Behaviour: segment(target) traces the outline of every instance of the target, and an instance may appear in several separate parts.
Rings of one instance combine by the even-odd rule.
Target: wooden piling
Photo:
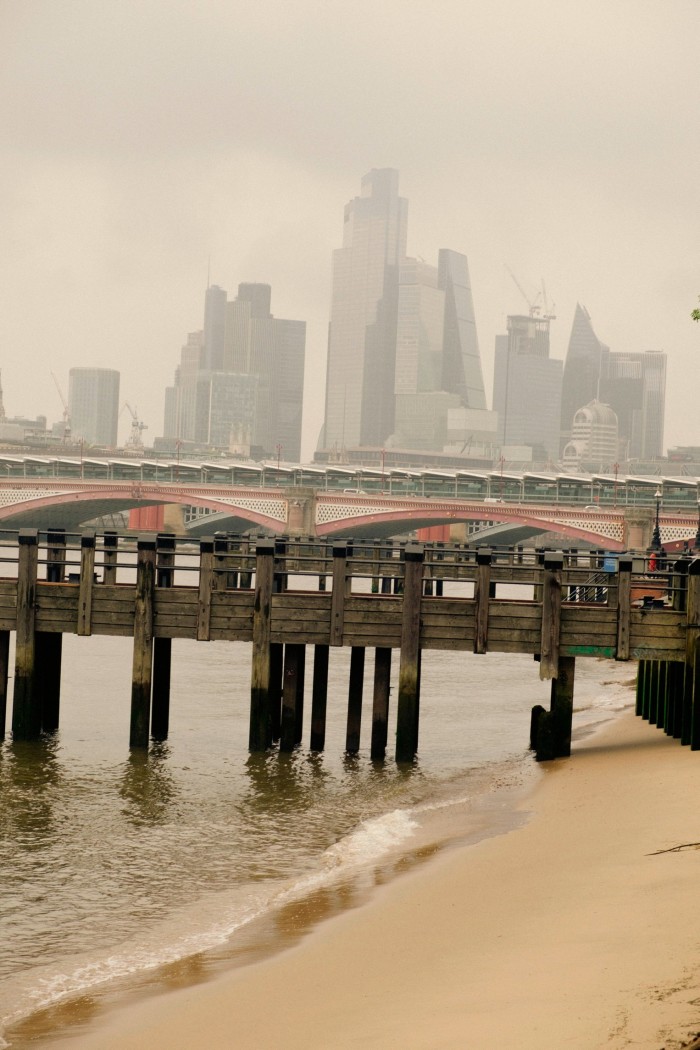
[[[210,630],[212,595],[214,587],[214,538],[201,538],[200,543],[200,561],[197,630],[197,640],[206,641],[210,640]]]
[[[94,580],[95,548],[95,530],[88,530],[81,537],[81,552],[78,605],[77,632],[78,636],[90,636],[92,632],[92,604]]]
[[[374,681],[371,744],[371,758],[376,761],[385,759],[388,736],[388,724],[390,693],[390,685],[392,650],[386,647],[377,647],[375,651]]]
[[[137,572],[134,617],[134,640],[132,678],[130,732],[130,745],[132,749],[148,747],[149,737],[153,655],[153,615],[156,557],[156,541],[152,537],[137,540]]]
[[[103,583],[107,585],[113,585],[117,583],[118,538],[117,531],[108,530],[104,532],[102,541],[103,545]]]
[[[312,686],[312,701],[310,747],[312,751],[323,751],[325,746],[327,697],[329,661],[329,645],[316,645],[314,649],[314,660]]]
[[[668,661],[659,661],[658,696],[658,700],[655,724],[657,728],[663,728],[665,724],[667,703],[668,673]]]
[[[332,584],[331,609],[330,646],[339,646],[343,645],[344,614],[347,580],[347,546],[343,544],[334,544],[332,549],[333,559],[333,579]]]
[[[563,554],[559,552],[546,552],[543,564],[542,595],[542,613],[540,663],[539,675],[542,680],[558,678],[561,619],[561,598]]]
[[[476,561],[477,565],[474,589],[474,615],[475,619],[474,632],[474,654],[485,654],[488,650],[489,604],[491,593],[490,578],[492,559],[492,550],[485,548],[479,548],[476,553]]]
[[[172,638],[153,635],[153,675],[152,690],[151,735],[154,740],[166,740],[169,732],[169,718],[172,656]],[[160,591],[173,587],[175,538],[173,533],[162,533],[157,536],[156,586]]]
[[[279,643],[270,643],[270,673],[269,696],[270,728],[270,739],[273,744],[280,740],[281,731],[284,663],[284,645]]]
[[[280,752],[290,752],[301,740],[301,729],[303,718],[303,698],[305,667],[305,646],[296,644],[285,645],[280,742]]]
[[[21,529],[19,533],[15,661],[15,676],[13,698],[12,731],[14,739],[27,740],[39,738],[41,730],[41,701],[36,679],[36,652],[35,619],[38,554],[38,534],[36,530]]]
[[[58,729],[60,718],[60,690],[62,655],[62,632],[36,632],[35,662],[41,672],[37,679],[37,688],[40,695],[41,717],[41,727],[43,732],[52,733]],[[50,583],[61,583],[65,580],[66,548],[65,528],[49,528],[47,532],[46,565],[46,580]]]
[[[621,557],[618,562],[617,639],[615,659],[622,661],[629,661],[630,651],[631,588],[632,559],[627,557]]]
[[[263,751],[271,746],[270,691],[271,665],[270,645],[271,629],[271,605],[273,582],[274,540],[258,540],[256,547],[255,591],[253,621],[250,724],[249,737],[249,749],[254,752]]]
[[[0,630],[0,741],[4,740],[5,734],[7,714],[8,685],[9,669],[9,655],[10,633],[8,630]]]
[[[413,762],[418,746],[420,672],[420,621],[424,548],[421,543],[408,543],[404,551],[405,571],[402,614],[402,625],[398,693],[396,749],[396,762]]]
[[[555,757],[569,757],[571,752],[572,719],[573,713],[575,671],[575,657],[559,656],[558,675],[552,682],[550,715],[554,740]]]
[[[357,754],[360,748],[361,722],[365,658],[365,648],[361,646],[353,646],[351,650],[346,735],[346,753],[350,755]]]

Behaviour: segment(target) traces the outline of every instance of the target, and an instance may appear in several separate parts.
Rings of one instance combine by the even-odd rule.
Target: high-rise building
[[[504,448],[529,447],[532,459],[556,461],[559,457],[559,439],[562,386],[562,361],[550,358],[550,318],[531,314],[507,316],[507,335],[496,335],[495,348],[493,407],[498,414],[500,445]]]
[[[572,435],[574,416],[581,407],[598,398],[610,406],[617,416],[619,441],[618,458],[623,461],[634,459],[648,460],[662,455],[665,401],[666,354],[658,351],[634,352],[613,352],[595,336],[589,313],[577,303],[564,370],[561,417],[562,449]]]
[[[437,267],[406,255],[407,201],[398,196],[398,172],[392,169],[373,169],[362,181],[362,194],[346,205],[343,246],[333,254],[333,279],[324,426],[318,448],[335,455],[348,448],[390,445],[406,448],[441,450],[447,441],[449,413],[456,408],[484,412],[486,405],[467,258],[457,252],[441,249]]]
[[[254,449],[269,456],[279,451],[289,460],[300,459],[305,347],[305,322],[274,318],[270,312],[271,290],[268,284],[240,284],[237,299],[229,302],[223,289],[214,286],[208,290],[205,302],[205,326],[202,332],[191,333],[182,351],[173,386],[166,389],[164,437],[241,452]]]
[[[69,370],[69,388],[68,401],[72,438],[99,446],[112,448],[116,446],[119,412],[119,399],[120,373],[116,370],[100,368],[76,367]]]
[[[324,426],[319,447],[329,449],[365,445],[382,445],[394,429],[394,384],[399,267],[406,255],[407,201],[398,195],[398,172],[392,169],[373,169],[362,179],[360,196],[353,199],[345,208],[342,247],[334,251]]]
[[[562,461],[565,468],[573,470],[579,469],[594,470],[610,470],[615,462],[618,454],[618,419],[611,407],[594,399],[588,404],[578,410],[574,415],[571,438],[563,450]]]

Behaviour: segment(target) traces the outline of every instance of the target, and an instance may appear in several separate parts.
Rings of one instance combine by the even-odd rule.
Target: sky
[[[700,326],[689,319],[700,295],[700,61],[700,1],[688,0],[311,0],[0,0],[0,356],[5,413],[60,420],[63,408],[51,372],[66,395],[72,366],[111,367],[121,371],[121,395],[147,424],[146,441],[163,433],[163,400],[188,332],[201,328],[207,279],[235,294],[239,282],[270,283],[274,316],[308,322],[302,458],[310,459],[322,424],[332,250],[341,245],[344,205],[360,192],[360,178],[374,166],[399,169],[401,195],[408,199],[408,252],[435,264],[441,246],[468,256],[488,404],[492,388],[494,336],[505,330],[506,314],[524,312],[543,284],[552,310],[552,357],[564,358],[577,301],[588,308],[596,334],[614,351],[664,350],[668,356],[665,445],[700,444]],[[127,439],[131,418],[123,410],[119,438]]]

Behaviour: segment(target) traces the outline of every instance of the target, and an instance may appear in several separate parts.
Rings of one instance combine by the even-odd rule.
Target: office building
[[[562,361],[550,358],[550,318],[531,315],[512,315],[507,317],[507,335],[496,335],[495,346],[493,408],[498,414],[498,432],[503,456],[507,459],[521,458],[522,454],[513,450],[523,448],[530,449],[527,458],[539,462],[558,461],[562,388]]]
[[[561,401],[561,431],[562,445],[571,435],[574,415],[579,408],[598,398],[600,393],[599,384],[602,354],[607,348],[598,338],[593,328],[590,316],[585,307],[577,302],[564,365]]]
[[[68,404],[72,439],[101,447],[112,448],[116,447],[119,412],[119,399],[120,373],[116,370],[100,368],[76,367],[69,370],[69,385]]]
[[[563,451],[562,460],[565,469],[574,470],[582,469],[587,470],[610,471],[617,459],[618,451],[618,417],[611,407],[595,399],[575,413],[573,421],[572,434]]]

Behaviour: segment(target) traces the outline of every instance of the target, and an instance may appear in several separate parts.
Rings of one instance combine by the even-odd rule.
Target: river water
[[[32,1046],[60,1028],[62,1003],[95,1001],[156,981],[170,967],[210,959],[234,959],[237,949],[253,952],[266,936],[268,951],[282,943],[282,925],[269,921],[291,909],[299,917],[313,896],[350,904],[354,892],[396,872],[404,859],[513,824],[509,792],[544,774],[527,749],[531,705],[548,705],[549,684],[540,682],[532,657],[426,652],[423,658],[419,758],[409,770],[369,761],[372,658],[368,658],[361,754],[343,756],[349,650],[331,650],[327,744],[322,756],[308,752],[309,726],[304,727],[304,745],[291,755],[248,756],[247,747],[251,647],[242,643],[174,642],[170,739],[144,754],[128,754],[131,639],[64,636],[61,725],[54,737],[34,743],[13,743],[9,736],[0,750],[0,1045]],[[578,659],[574,730],[582,732],[633,702],[631,681],[636,665]]]

